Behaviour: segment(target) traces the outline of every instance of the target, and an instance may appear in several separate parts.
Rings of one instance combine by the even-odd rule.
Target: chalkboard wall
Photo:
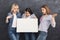
[[[23,13],[24,9],[28,7],[30,7],[34,13],[35,13],[38,18],[40,18],[41,14],[40,7],[45,4],[47,4],[51,10],[52,13],[56,13],[55,12],[59,15],[56,17],[56,20],[57,24],[55,29],[51,27],[49,29],[47,40],[60,40],[60,0],[0,0],[0,40],[9,40],[8,31],[8,27],[6,23],[5,24],[5,19],[7,15],[7,14],[10,10],[12,3],[16,3],[15,2],[19,4],[20,8],[20,12]],[[24,36],[22,34],[24,33],[21,33],[21,38],[19,39],[23,40]],[[36,36],[37,38],[37,34],[38,34],[37,32]]]

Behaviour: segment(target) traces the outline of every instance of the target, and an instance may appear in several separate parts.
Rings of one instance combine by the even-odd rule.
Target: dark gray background
[[[34,13],[35,13],[38,18],[42,15],[41,14],[39,10],[41,9],[39,9],[42,5],[47,4],[48,5],[52,12],[53,13],[55,13],[55,11],[58,15],[56,18],[57,25],[55,29],[51,27],[49,29],[47,40],[60,40],[60,17],[59,19],[60,15],[60,0],[0,0],[0,40],[9,40],[8,34],[7,31],[8,33],[7,29],[8,27],[6,23],[5,24],[5,19],[7,15],[7,14],[10,10],[11,6],[11,4],[15,2],[19,4],[21,13],[23,13],[24,9],[28,7],[30,7]],[[23,34],[21,32],[21,39],[23,40],[24,38]],[[37,34],[36,35],[37,37]]]

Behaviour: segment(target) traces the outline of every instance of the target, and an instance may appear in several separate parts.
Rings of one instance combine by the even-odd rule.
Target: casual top
[[[46,16],[42,16],[40,19],[39,30],[40,31],[48,32],[48,29],[49,27],[51,23],[52,27],[55,27],[56,23],[55,20],[52,24],[52,15],[48,15]]]
[[[16,28],[17,26],[17,17],[18,16],[14,15],[13,24],[12,22],[12,27]]]
[[[35,14],[30,15],[32,16],[28,16],[31,18],[36,18]]]
[[[35,14],[33,14],[27,17],[26,16],[24,13],[22,16],[22,18],[36,18]]]
[[[16,17],[19,18],[23,17],[21,15],[21,13],[17,12],[17,13],[14,17],[10,11],[7,16],[11,16],[13,17],[8,20],[9,27],[12,27],[14,24],[14,27],[16,27],[14,23],[16,20],[15,21]],[[13,21],[14,21],[14,22],[13,23]]]

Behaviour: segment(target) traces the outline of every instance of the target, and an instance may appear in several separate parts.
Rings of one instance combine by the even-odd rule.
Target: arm
[[[33,18],[37,18],[35,14],[32,14],[31,17]]]
[[[10,18],[12,18],[12,16],[9,12],[6,18],[6,23],[8,23]]]
[[[52,15],[54,18],[59,14],[56,13]]]
[[[52,16],[51,19],[51,26],[54,27],[56,26],[55,18]]]
[[[6,19],[6,23],[8,23],[9,22],[7,16]]]

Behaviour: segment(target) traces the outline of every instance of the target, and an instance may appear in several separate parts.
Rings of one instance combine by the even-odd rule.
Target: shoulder
[[[37,15],[33,14],[30,16],[34,16],[33,17]]]
[[[31,15],[36,15],[34,13]]]
[[[10,14],[11,14],[11,12],[7,13]]]
[[[37,18],[35,14],[33,14],[29,17],[33,18]]]
[[[47,16],[51,18],[52,18],[52,15]]]
[[[51,20],[53,17],[54,16],[50,15],[47,17]]]
[[[19,12],[17,12],[17,14],[22,14]]]
[[[21,15],[26,15],[24,13]]]
[[[23,13],[22,16],[23,18],[27,16]]]
[[[22,16],[25,16],[25,14],[22,14]]]
[[[8,14],[9,15],[7,16],[12,15],[10,11]]]

